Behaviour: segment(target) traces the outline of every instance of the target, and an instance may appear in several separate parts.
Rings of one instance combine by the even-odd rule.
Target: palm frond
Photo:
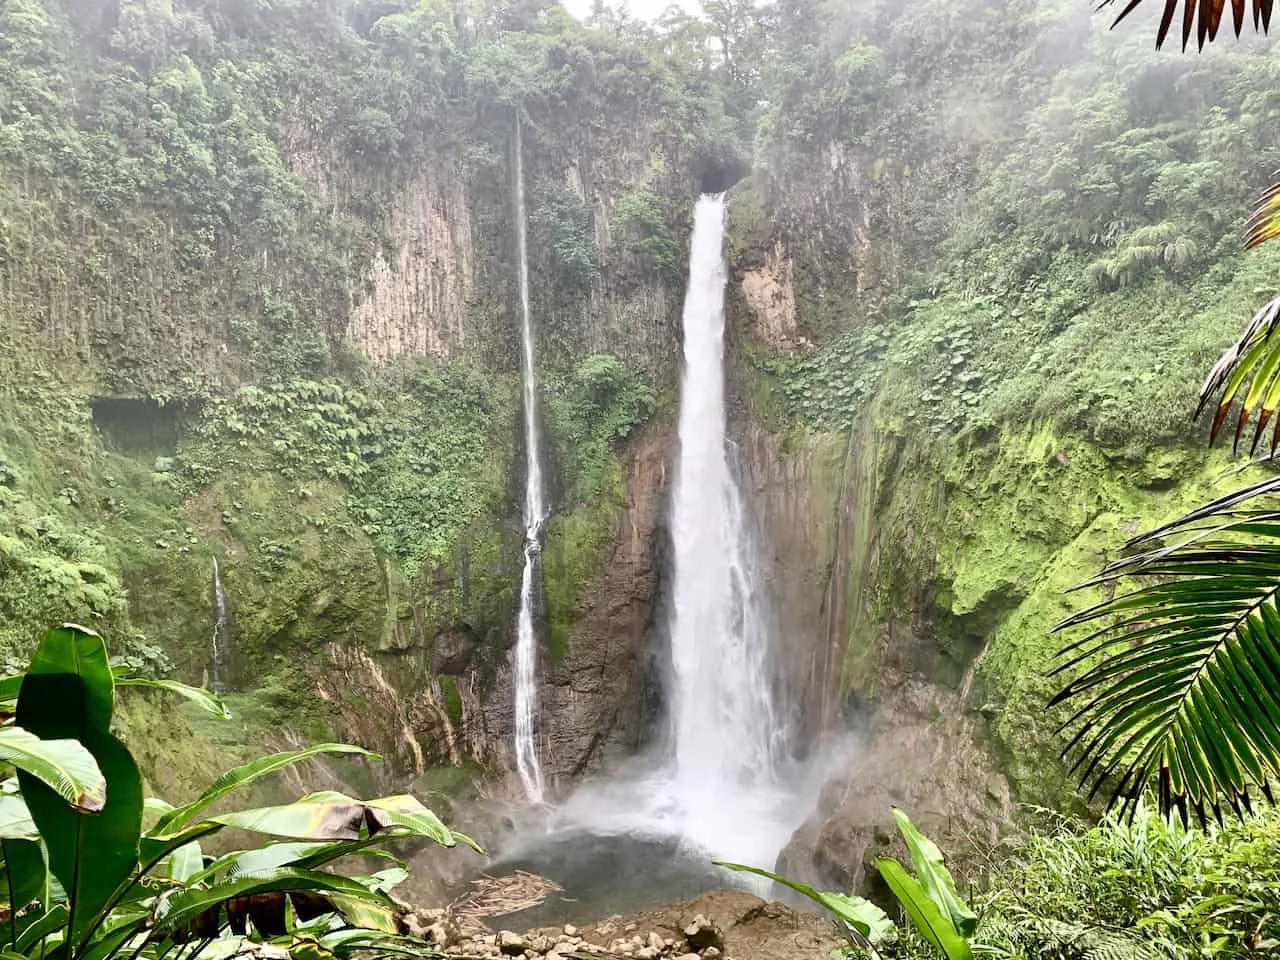
[[[1276,297],[1257,311],[1237,341],[1224,352],[1211,370],[1202,387],[1195,417],[1199,417],[1217,396],[1217,401],[1210,436],[1210,444],[1215,441],[1228,420],[1232,406],[1238,401],[1238,412],[1234,426],[1233,452],[1237,451],[1246,427],[1256,412],[1257,416],[1249,449],[1251,456],[1280,405],[1280,336],[1276,335],[1280,325],[1280,297]],[[1280,417],[1276,420],[1267,448],[1272,456],[1280,446]]]
[[[1156,48],[1162,47],[1181,2],[1182,8],[1182,46],[1185,51],[1194,30],[1199,49],[1203,49],[1205,42],[1215,40],[1225,12],[1226,0],[1166,0],[1157,35]],[[1274,0],[1252,0],[1251,7],[1254,30],[1264,33],[1268,31]],[[1246,0],[1231,0],[1231,19],[1236,37],[1241,33],[1245,20]],[[1126,18],[1141,4],[1142,0],[1129,0],[1114,21],[1113,26]],[[1099,0],[1098,9],[1114,5],[1118,0]]]
[[[1269,784],[1280,776],[1280,509],[1259,505],[1258,498],[1280,491],[1280,477],[1274,477],[1216,500],[1125,545],[1128,554],[1083,586],[1104,587],[1114,595],[1064,620],[1056,630],[1090,627],[1088,634],[1061,649],[1053,675],[1073,676],[1050,703],[1079,705],[1059,730],[1071,736],[1063,756],[1075,756],[1071,768],[1093,797],[1105,790],[1111,807],[1119,803],[1123,814],[1151,785],[1157,789],[1161,812],[1194,810],[1202,821],[1207,811],[1220,819],[1224,808],[1247,809],[1257,792],[1270,797]]]
[[[1245,248],[1250,249],[1262,243],[1280,236],[1280,170],[1273,174],[1274,182],[1262,196],[1246,224]]]

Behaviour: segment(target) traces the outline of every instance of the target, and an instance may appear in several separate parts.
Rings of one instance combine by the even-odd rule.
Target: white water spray
[[[534,591],[543,524],[546,518],[539,450],[533,335],[530,310],[521,127],[517,118],[515,137],[515,193],[521,315],[522,379],[526,459],[526,479],[523,518],[525,526],[524,560],[515,652],[514,686],[515,690],[515,750],[517,769],[528,799],[535,803],[542,802],[544,795],[544,783],[537,755],[534,731],[537,692],[536,679],[536,636],[534,628]]]
[[[213,560],[213,586],[215,619],[210,642],[210,688],[216,695],[224,692],[225,679],[223,675],[227,653],[228,635],[228,622],[226,600],[220,575],[220,569],[216,556]]]

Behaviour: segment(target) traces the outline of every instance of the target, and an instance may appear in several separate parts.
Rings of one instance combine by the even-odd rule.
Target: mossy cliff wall
[[[780,619],[792,684],[815,728],[883,710],[876,723],[892,727],[902,684],[922,679],[959,694],[950,708],[973,713],[972,733],[983,739],[1022,800],[1057,807],[1076,803],[1059,756],[1064,743],[1055,730],[1064,717],[1046,709],[1056,683],[1048,674],[1065,639],[1052,633],[1056,624],[1097,597],[1095,592],[1067,593],[1097,573],[1134,534],[1176,517],[1242,481],[1228,476],[1229,457],[1198,444],[1194,428],[1170,424],[1168,440],[1141,444],[1129,441],[1151,411],[1120,407],[1096,397],[1085,413],[987,421],[951,411],[947,395],[919,383],[938,351],[958,367],[969,360],[949,337],[957,318],[953,305],[920,300],[903,320],[881,316],[833,343],[818,347],[804,338],[805,308],[797,289],[805,261],[783,242],[753,249],[750,230],[759,216],[751,184],[743,187],[746,224],[734,224],[735,256],[730,300],[737,431],[769,554],[764,557]],[[1207,363],[1215,335],[1225,344],[1234,323],[1215,306],[1202,314],[1193,294],[1178,302],[1191,337],[1174,343],[1185,401],[1178,420],[1192,407],[1197,363]],[[1069,366],[1036,370],[1036,381],[1047,396],[1073,381],[1099,390]],[[1124,305],[1101,296],[1093,309],[1106,316],[1147,307],[1130,294]],[[877,309],[847,288],[840,299],[854,318]],[[997,396],[1025,373],[991,374],[985,384]],[[1244,270],[1226,295],[1244,302],[1254,280]],[[904,357],[885,345],[910,338],[926,347]],[[964,409],[966,398],[959,389],[950,402]]]

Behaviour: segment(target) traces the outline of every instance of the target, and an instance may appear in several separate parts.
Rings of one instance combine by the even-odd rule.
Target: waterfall
[[[722,249],[725,217],[724,195],[705,195],[696,206],[688,285],[683,315],[684,356],[679,423],[679,456],[672,507],[671,530],[674,549],[674,599],[670,624],[676,788],[684,796],[739,790],[773,775],[773,741],[777,728],[767,666],[768,641],[741,498],[728,457],[724,392],[724,298],[726,271]]]
[[[726,266],[723,251],[726,205],[723,195],[705,195],[697,201],[683,320],[684,354],[678,430],[679,444],[670,520],[675,565],[669,625],[671,663],[666,680],[670,743],[663,757],[639,757],[631,769],[581,786],[559,810],[551,826],[561,831],[584,830],[597,836],[644,836],[676,840],[684,855],[699,863],[716,858],[772,867],[781,849],[814,806],[822,772],[791,760],[787,739],[788,723],[774,702],[767,609],[754,560],[757,550],[735,474],[736,462],[726,435],[724,347]]]
[[[536,803],[543,800],[544,783],[537,755],[534,728],[537,694],[534,607],[537,567],[541,546],[542,527],[546,517],[540,459],[533,335],[530,309],[521,126],[517,117],[514,148],[516,225],[518,251],[522,357],[522,390],[526,460],[526,477],[523,516],[525,528],[524,557],[515,651],[514,688],[515,735],[514,741],[517,769],[528,799]]]
[[[225,594],[223,588],[218,561],[216,556],[213,560],[213,581],[214,623],[210,643],[210,688],[215,694],[224,692],[226,678],[224,676],[229,638],[228,633],[229,629]]]
[[[674,557],[669,617],[670,663],[665,679],[669,738],[653,752],[631,757],[603,775],[583,780],[560,805],[542,808],[530,823],[543,823],[542,831],[530,830],[505,851],[509,864],[548,864],[576,902],[610,903],[611,891],[657,903],[745,880],[739,875],[707,874],[708,860],[719,859],[772,868],[795,831],[814,810],[831,756],[817,748],[800,761],[791,754],[787,710],[775,701],[769,611],[754,557],[760,553],[736,478],[738,462],[727,436],[724,357],[726,265],[723,251],[727,205],[723,195],[706,195],[697,200],[683,318],[683,366],[670,528]],[[757,878],[745,882],[760,895],[769,895],[768,883]]]

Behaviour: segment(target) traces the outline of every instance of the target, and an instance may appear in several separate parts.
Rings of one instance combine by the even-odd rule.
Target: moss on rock
[[[1161,448],[1135,460],[1043,425],[1004,431],[983,442],[926,444],[899,433],[897,455],[881,461],[874,536],[877,545],[868,606],[880,624],[906,621],[936,676],[967,688],[970,704],[990,717],[1010,776],[1024,800],[1049,805],[1069,805],[1073,794],[1058,756],[1064,743],[1055,730],[1064,717],[1049,713],[1045,706],[1059,684],[1047,674],[1064,639],[1052,633],[1057,623],[1092,600],[1091,592],[1067,593],[1099,571],[1134,534],[1184,513],[1230,487],[1224,455],[1187,448]],[[846,646],[846,679],[868,677],[867,645],[851,635]]]

